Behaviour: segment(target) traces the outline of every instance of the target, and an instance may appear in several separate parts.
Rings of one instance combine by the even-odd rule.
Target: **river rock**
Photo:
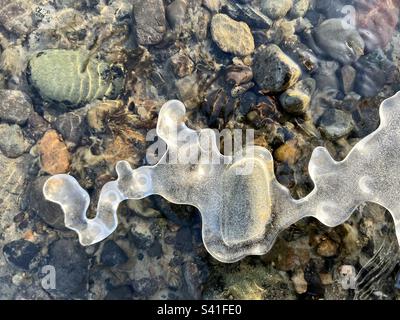
[[[280,101],[283,108],[286,112],[294,114],[304,114],[308,109],[310,105],[312,94],[314,93],[316,86],[315,79],[309,78],[304,80],[297,82],[293,87],[286,90],[280,97]]]
[[[161,42],[166,32],[166,21],[165,10],[164,5],[162,0],[133,0],[133,14],[135,22],[136,32],[138,43],[142,45],[153,45],[157,44]]]
[[[183,24],[186,15],[187,9],[187,1],[185,0],[175,0],[169,5],[168,6],[166,10],[166,16],[169,24],[174,30],[178,27]]]
[[[272,44],[267,46],[263,45],[255,52],[253,67],[254,78],[259,87],[266,92],[281,92],[292,86],[297,82],[301,75],[301,68],[275,44]]]
[[[216,14],[213,18],[211,22],[211,31],[212,37],[214,41],[222,51],[240,56],[244,56],[252,54],[255,48],[254,41],[251,31],[249,27],[246,23],[233,20],[228,16],[224,14]]]
[[[262,0],[261,5],[261,7],[262,11],[272,19],[279,19],[285,17],[286,15],[292,7],[293,3],[293,0]]]
[[[3,253],[6,258],[8,262],[17,267],[25,270],[29,270],[32,260],[36,257],[39,252],[39,247],[35,244],[26,240],[20,239],[21,240],[16,240],[6,244],[3,248]]]
[[[292,18],[296,18],[303,17],[307,12],[309,8],[310,4],[310,0],[294,0],[293,3],[293,5],[289,13],[289,16]]]
[[[317,44],[327,55],[343,64],[350,64],[359,59],[364,53],[364,41],[356,29],[344,23],[342,19],[335,18],[326,20],[319,25],[315,30],[314,37]]]
[[[12,124],[14,125],[5,124],[0,124],[0,151],[6,156],[10,158],[16,158],[20,156],[27,151],[30,145],[25,139],[23,133],[21,129],[18,125]]]
[[[354,123],[351,115],[344,111],[338,109],[332,108],[328,108],[322,115],[318,121],[318,125],[323,134],[330,140],[336,140],[347,135],[352,131],[354,127]]]
[[[0,90],[0,119],[7,122],[22,125],[25,123],[33,111],[33,107],[29,98],[26,94],[20,91],[16,90]]]

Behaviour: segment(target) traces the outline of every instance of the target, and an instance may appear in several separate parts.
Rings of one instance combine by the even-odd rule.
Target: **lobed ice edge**
[[[168,101],[160,111],[157,127],[157,134],[168,146],[167,151],[159,163],[153,166],[144,166],[133,170],[126,161],[118,162],[116,168],[118,179],[104,185],[101,191],[95,218],[89,220],[86,215],[90,200],[88,194],[71,175],[62,174],[49,177],[43,188],[45,198],[60,205],[65,215],[65,226],[77,232],[81,245],[90,245],[98,242],[109,236],[116,228],[118,223],[117,212],[119,203],[127,199],[140,199],[156,193],[173,203],[192,205],[199,209],[203,221],[202,232],[204,244],[211,255],[223,262],[234,262],[248,255],[260,255],[269,251],[279,232],[304,217],[312,216],[331,228],[345,222],[359,205],[366,202],[374,202],[386,208],[393,216],[397,237],[400,243],[400,182],[400,92],[382,103],[380,107],[380,125],[378,129],[358,142],[343,161],[336,162],[322,146],[313,151],[309,165],[309,173],[314,183],[314,189],[305,198],[294,200],[287,189],[276,181],[273,168],[273,159],[269,151],[262,147],[252,146],[246,147],[244,155],[228,157],[219,152],[215,142],[215,133],[207,128],[198,132],[189,129],[184,122],[186,107],[177,100]],[[199,154],[198,164],[170,164],[165,160],[168,155],[186,152],[188,147],[196,149]],[[245,174],[238,174],[238,170],[249,165],[253,169]],[[183,142],[176,139],[176,133],[189,137]],[[214,157],[220,161],[210,163],[200,160]]]

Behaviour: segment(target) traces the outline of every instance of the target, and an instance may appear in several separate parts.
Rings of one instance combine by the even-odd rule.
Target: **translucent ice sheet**
[[[154,194],[161,195],[170,202],[195,206],[201,213],[203,225],[202,233],[205,246],[212,256],[223,262],[234,262],[248,255],[260,255],[269,251],[279,232],[304,217],[313,216],[329,227],[336,226],[346,221],[357,207],[364,202],[374,202],[389,210],[394,219],[398,240],[400,238],[400,116],[400,93],[384,101],[380,107],[381,124],[378,129],[357,143],[344,160],[337,163],[322,146],[314,149],[309,165],[309,173],[315,186],[312,192],[302,199],[294,200],[288,190],[275,179],[273,167],[273,159],[269,151],[262,147],[248,146],[243,154],[231,157],[222,155],[217,148],[215,132],[207,129],[198,132],[190,129],[184,124],[185,107],[181,102],[174,100],[165,104],[160,111],[157,128],[157,135],[167,143],[168,149],[158,164],[133,170],[125,160],[117,164],[118,179],[106,184],[101,191],[96,217],[91,220],[86,217],[90,199],[87,193],[72,176],[63,174],[50,177],[44,186],[44,194],[47,200],[60,204],[65,214],[65,223],[67,227],[77,232],[82,245],[90,245],[104,239],[114,231],[118,223],[116,212],[120,202],[129,199],[139,199]],[[192,163],[169,162],[168,157],[187,154],[189,149],[198,151],[198,159]],[[177,139],[177,134],[188,138]]]

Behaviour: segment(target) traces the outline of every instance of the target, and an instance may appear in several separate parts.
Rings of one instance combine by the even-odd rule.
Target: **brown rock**
[[[55,130],[48,130],[44,135],[38,144],[38,149],[40,157],[41,165],[42,169],[46,172],[53,175],[68,172],[70,165],[70,155],[65,144],[61,139]]]
[[[325,239],[321,241],[317,248],[317,252],[320,256],[325,257],[331,257],[336,255],[337,254],[338,246],[335,242],[329,239]]]
[[[294,140],[289,140],[289,141],[282,145],[277,149],[276,149],[274,153],[274,157],[277,161],[281,162],[285,162],[291,165],[295,164],[298,160],[301,154],[300,151],[297,146],[297,142]]]
[[[307,291],[307,287],[308,285],[304,277],[304,272],[300,270],[293,275],[291,279],[294,285],[295,289],[295,290],[298,294],[302,294],[306,292]]]

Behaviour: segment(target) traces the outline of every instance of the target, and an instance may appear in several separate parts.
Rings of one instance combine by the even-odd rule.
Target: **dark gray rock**
[[[22,125],[25,123],[33,111],[33,107],[29,98],[26,94],[20,91],[16,90],[0,90],[0,119],[6,122]]]
[[[264,14],[259,10],[252,5],[241,3],[236,2],[232,0],[227,1],[221,9],[221,12],[227,14],[232,18],[239,21],[243,21],[247,23],[251,27],[261,29],[266,29],[272,26],[273,22],[269,17]]]
[[[55,129],[61,134],[65,141],[71,142],[78,145],[86,130],[85,113],[87,112],[81,111],[77,111],[75,112],[71,112],[60,115],[57,119],[54,124]]]
[[[132,300],[133,292],[132,288],[130,286],[126,285],[122,286],[121,286],[113,288],[110,289],[104,299],[107,300]]]
[[[149,278],[145,277],[147,278],[143,278],[136,280],[132,281],[132,285],[134,292],[134,296],[145,298],[143,297],[150,297],[156,293],[159,287],[159,284],[157,280],[152,278]]]
[[[373,97],[379,93],[385,84],[393,83],[396,73],[396,67],[394,63],[390,61],[382,51],[383,50],[377,50],[365,56],[364,56],[357,62],[356,66],[357,74],[355,84],[355,91],[365,97]]]
[[[164,5],[162,0],[149,0],[145,1],[141,0],[133,0],[133,16],[134,16],[136,32],[138,43],[142,45],[153,45],[157,44],[161,42],[166,32],[166,23],[165,10]]]
[[[12,124],[14,125],[5,124],[0,124],[0,151],[6,156],[10,158],[16,158],[20,156],[26,152],[29,147],[28,143],[25,139],[23,133],[21,129],[18,125]]]
[[[128,261],[128,257],[126,253],[113,241],[111,240],[107,240],[109,241],[106,241],[103,247],[101,255],[100,260],[101,263],[106,266],[111,267],[118,265],[123,264]]]
[[[52,227],[63,230],[65,229],[64,220],[64,214],[60,206],[52,202],[47,201],[44,197],[43,192],[43,186],[46,181],[49,177],[38,177],[28,186],[26,195],[25,204],[29,211],[37,215],[45,222]]]
[[[88,267],[89,261],[84,249],[77,240],[61,239],[56,241],[49,246],[48,264],[54,266],[56,273],[56,287],[55,292],[66,298],[82,298],[86,296],[88,283]]]
[[[3,248],[3,253],[7,261],[13,265],[17,267],[25,270],[29,270],[32,260],[36,257],[39,252],[40,248],[35,244],[25,240],[21,239],[19,240],[13,241],[7,244]]]
[[[315,79],[317,84],[317,88],[321,89],[321,90],[325,89],[330,88],[338,90],[339,89],[339,85],[338,78],[336,74],[340,66],[338,62],[334,61],[327,61],[321,60],[318,64],[318,68],[315,73],[314,78]]]
[[[292,86],[297,82],[301,75],[301,70],[297,64],[289,57],[276,45],[272,44],[273,45],[264,46],[264,45],[257,49],[254,58],[253,68],[254,78],[260,88],[267,93],[270,92],[276,93],[277,92],[281,92]]]
[[[354,123],[351,115],[344,111],[338,109],[330,108],[324,112],[318,121],[318,125],[320,130],[327,138],[331,140],[335,140],[347,135],[352,131],[354,127]]]

